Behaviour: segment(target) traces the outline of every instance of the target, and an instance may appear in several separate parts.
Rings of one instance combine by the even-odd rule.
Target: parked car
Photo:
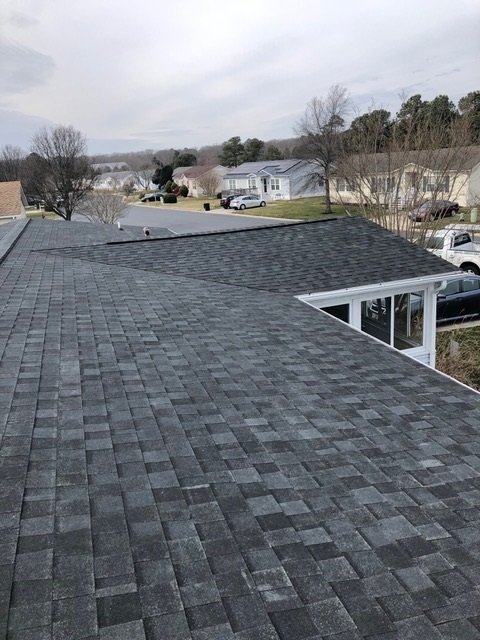
[[[141,198],[140,202],[145,202],[160,201],[165,195],[166,194],[162,192],[158,192],[156,193],[148,194],[142,198]]]
[[[408,215],[414,222],[423,221],[432,221],[439,218],[447,216],[451,216],[459,212],[459,204],[456,202],[445,200],[437,200],[435,201],[428,201],[422,204],[408,213]]]
[[[447,286],[437,294],[437,324],[441,324],[473,320],[480,318],[480,277],[475,275],[467,275],[448,282]]]
[[[225,209],[226,209],[230,208],[230,202],[234,199],[240,197],[241,194],[235,194],[231,195],[228,195],[224,197],[220,200],[220,205]]]
[[[449,281],[446,287],[437,293],[437,304],[436,321],[437,325],[456,323],[480,319],[480,276],[472,275],[460,275],[455,279]],[[370,301],[367,310],[368,317],[377,321],[386,316],[387,305],[384,299]],[[422,312],[423,308],[423,297],[413,292],[410,301],[410,311],[413,317]],[[395,308],[395,315],[401,314],[401,309]],[[406,297],[400,297],[401,304],[405,302]]]
[[[262,199],[255,195],[251,194],[252,195],[246,195],[238,196],[230,201],[230,208],[235,209],[243,210],[247,208],[260,207],[266,207],[266,201]]]
[[[30,195],[26,195],[27,202],[29,206],[36,206],[38,209],[40,206],[44,206],[45,202],[43,199],[38,196]]]

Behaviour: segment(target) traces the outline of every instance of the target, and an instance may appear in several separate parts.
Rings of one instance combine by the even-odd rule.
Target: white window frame
[[[229,187],[227,187],[231,190],[236,190],[237,188],[237,180],[235,179],[229,179],[228,182]]]
[[[432,174],[430,175],[424,176],[423,185],[423,193],[448,193],[450,186],[450,175],[438,175]]]
[[[248,177],[248,188],[251,189],[255,189],[257,188],[256,177]]]
[[[281,189],[281,182],[280,178],[272,178],[274,177],[270,178],[270,187],[271,191],[280,191]]]
[[[457,273],[450,272],[438,275],[366,286],[328,292],[295,296],[300,300],[319,310],[326,307],[349,304],[349,325],[365,335],[390,348],[395,348],[393,344],[394,334],[394,314],[391,315],[391,344],[386,343],[362,331],[361,312],[362,302],[378,298],[385,298],[405,293],[423,292],[424,298],[424,319],[422,345],[399,351],[402,353],[412,357],[434,368],[435,364],[436,310],[435,296],[436,292],[445,287],[448,280],[459,278]]]

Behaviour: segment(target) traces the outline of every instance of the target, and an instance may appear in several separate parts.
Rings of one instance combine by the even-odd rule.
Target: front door
[[[267,178],[262,178],[263,193],[267,194]]]

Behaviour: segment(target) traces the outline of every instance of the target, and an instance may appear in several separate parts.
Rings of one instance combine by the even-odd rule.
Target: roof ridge
[[[339,220],[338,216],[329,218],[312,220],[299,220],[289,221],[279,224],[267,224],[260,226],[212,231],[199,232],[193,233],[178,234],[170,237],[156,238],[143,238],[130,241],[110,241],[105,244],[111,245],[126,244],[132,242],[148,242],[164,240],[171,240],[189,237],[229,235],[233,234],[272,229],[273,230],[280,228],[294,226],[306,225],[310,224],[330,222]],[[352,218],[360,218],[363,216],[348,216]]]

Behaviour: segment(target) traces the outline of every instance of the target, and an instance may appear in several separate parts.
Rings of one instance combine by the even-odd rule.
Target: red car
[[[436,200],[434,201],[427,201],[407,214],[414,222],[423,221],[432,221],[439,218],[453,215],[459,212],[459,203],[445,200]]]

